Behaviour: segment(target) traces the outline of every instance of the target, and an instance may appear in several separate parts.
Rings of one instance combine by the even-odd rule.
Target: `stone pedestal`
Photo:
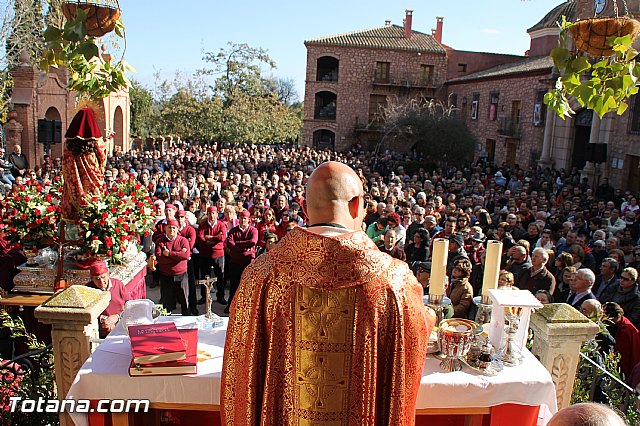
[[[562,409],[570,404],[571,396],[577,368],[580,348],[583,342],[592,338],[599,332],[599,327],[568,304],[560,303],[556,304],[549,304],[534,313],[531,318],[530,327],[533,331],[534,337],[532,352],[548,370],[551,374],[556,390],[558,409]]]
[[[64,399],[77,373],[91,353],[91,338],[98,338],[98,325],[97,318],[109,304],[111,297],[109,292],[78,285],[70,287],[54,295],[35,310],[35,317],[42,323],[52,325],[52,338],[55,366],[56,381],[59,399]],[[61,426],[74,425],[66,413],[61,413],[60,418]]]

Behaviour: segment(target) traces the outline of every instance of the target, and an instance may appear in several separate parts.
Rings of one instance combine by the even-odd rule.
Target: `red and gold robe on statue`
[[[224,425],[315,425],[320,426],[413,425],[415,420],[415,403],[426,356],[428,337],[435,320],[433,314],[428,314],[422,302],[422,288],[406,264],[380,252],[364,232],[352,232],[330,238],[296,227],[278,244],[247,267],[233,302],[226,340],[222,381],[222,419]]]
[[[66,141],[62,161],[63,186],[62,211],[63,218],[67,220],[76,220],[81,202],[86,195],[100,195],[104,180],[104,170],[107,158],[106,148],[107,144],[103,139],[94,113],[91,108],[86,107],[80,109],[73,118],[65,135]]]
[[[86,195],[100,195],[102,186],[104,185],[104,169],[106,162],[106,143],[101,139],[94,142],[97,146],[95,152],[84,153],[76,155],[67,149],[63,154],[62,165],[62,170],[64,179],[62,208],[62,212],[64,219],[73,220],[77,219],[77,213],[81,202]]]

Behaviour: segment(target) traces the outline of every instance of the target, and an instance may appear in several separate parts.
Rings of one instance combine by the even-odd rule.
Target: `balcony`
[[[499,135],[512,138],[519,139],[521,134],[521,128],[520,123],[516,123],[516,117],[499,117],[498,120],[499,126],[497,131]]]
[[[396,88],[413,89],[432,89],[436,87],[432,80],[418,77],[407,77],[395,78],[390,76],[385,78],[382,78],[374,74],[372,81],[373,86]]]

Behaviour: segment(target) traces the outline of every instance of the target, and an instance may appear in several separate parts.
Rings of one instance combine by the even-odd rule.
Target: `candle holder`
[[[444,295],[429,294],[429,301],[428,306],[435,312],[436,318],[436,327],[444,320]]]
[[[516,366],[522,363],[523,357],[521,352],[516,343],[516,336],[518,333],[520,322],[520,318],[523,311],[523,307],[505,307],[504,310],[506,326],[505,327],[505,333],[502,345],[496,357],[501,360],[506,366]]]
[[[481,295],[480,298],[480,303],[477,304],[477,310],[475,318],[475,322],[479,324],[486,324],[491,322],[491,314],[493,307],[492,302],[488,295]]]

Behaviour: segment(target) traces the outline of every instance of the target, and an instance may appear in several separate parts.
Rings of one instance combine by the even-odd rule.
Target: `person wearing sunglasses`
[[[600,299],[602,303],[610,302],[614,302],[621,306],[624,311],[624,316],[629,319],[634,326],[640,327],[640,294],[637,281],[638,277],[638,271],[631,267],[626,267],[621,273],[619,282],[615,285],[607,289]]]

